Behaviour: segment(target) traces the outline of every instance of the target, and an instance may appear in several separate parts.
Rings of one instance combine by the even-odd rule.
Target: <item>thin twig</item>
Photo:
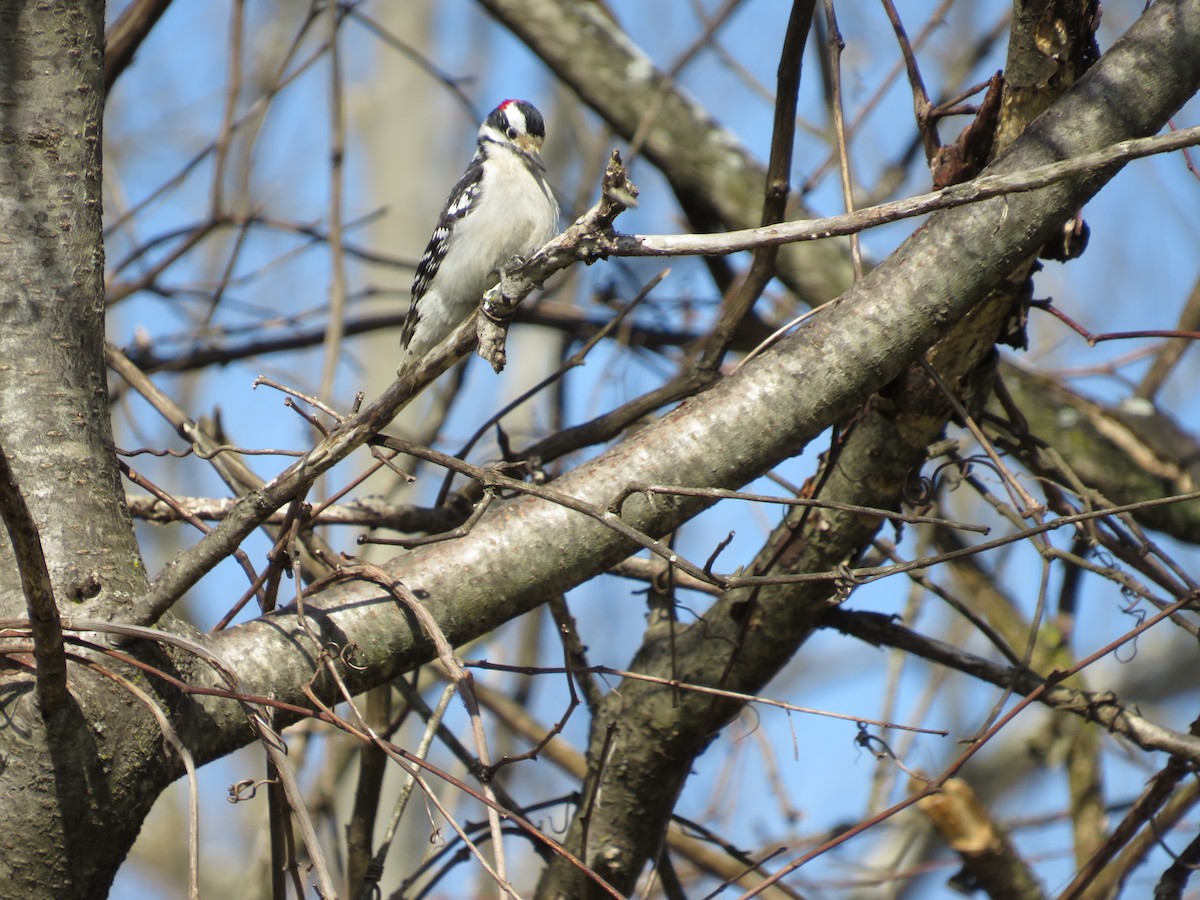
[[[844,42],[837,23],[833,0],[823,0],[828,33],[828,46],[830,78],[832,92],[831,103],[841,179],[843,203],[848,214],[855,209],[854,186],[851,170],[844,114],[840,63]],[[852,233],[850,237],[851,257],[856,282],[862,279],[864,272],[860,241],[857,233]]]
[[[342,421],[345,417],[322,401],[319,397],[310,395],[260,374],[251,382],[251,389],[255,390],[260,386],[266,386],[301,400],[328,415],[336,421]]]
[[[914,51],[902,22],[892,0],[882,0],[886,12],[900,47],[912,93],[915,119],[924,144],[927,161],[931,161],[939,146],[936,124],[931,120],[930,112],[933,106],[929,98]]]
[[[1147,338],[1183,339],[1192,341],[1200,340],[1200,331],[1173,329],[1147,329],[1115,332],[1093,333],[1077,322],[1050,301],[1035,300],[1030,303],[1032,307],[1044,310],[1057,318],[1085,339],[1091,348],[1101,342]]]
[[[180,504],[166,491],[119,459],[117,463],[123,475],[133,484],[144,489],[153,495],[156,501],[165,504],[181,520],[193,526],[203,534],[210,532],[211,528]],[[257,573],[243,549],[239,548],[232,555],[247,575],[252,585],[257,581]]]
[[[345,504],[314,507],[307,517],[310,525],[335,525],[393,529],[399,531],[419,531],[440,532],[459,526],[465,517],[461,511],[451,508],[431,508],[408,504],[389,504],[377,498],[368,497],[353,500]],[[133,517],[160,524],[187,520],[190,515],[198,519],[214,521],[223,519],[236,507],[238,500],[230,498],[190,497],[171,497],[171,504],[155,497],[127,494],[126,502]],[[284,521],[285,513],[277,511],[263,524],[279,524]]]
[[[329,113],[331,139],[329,173],[329,206],[328,213],[331,278],[328,315],[319,393],[322,397],[332,397],[334,378],[340,358],[343,337],[346,300],[345,258],[342,245],[343,223],[344,161],[346,138],[342,68],[338,31],[342,16],[340,3],[330,3],[327,10],[330,78]]]
[[[231,5],[228,74],[225,89],[225,102],[220,126],[214,144],[214,159],[212,185],[210,191],[210,206],[214,215],[219,215],[223,208],[223,193],[229,147],[237,105],[237,100],[242,88],[242,50],[245,20],[244,13],[245,0],[235,0]],[[216,305],[216,297],[210,307],[209,318]]]
[[[608,508],[613,512],[619,514],[626,499],[635,494],[658,494],[699,497],[716,500],[731,499],[760,503],[820,508],[880,517],[892,521],[914,524],[932,524],[953,529],[987,535],[991,531],[990,527],[929,516],[909,515],[885,509],[803,497],[782,497],[715,488],[695,488],[672,485],[658,485],[639,482],[629,482]]]
[[[558,720],[537,739],[533,747],[522,753],[511,756],[504,756],[487,772],[489,779],[501,768],[523,760],[536,759],[555,737],[561,735],[566,724],[581,702],[575,688],[576,675],[572,665],[573,650],[567,642],[563,640],[564,670],[569,697],[567,707]]]
[[[936,370],[922,355],[917,359],[918,364],[936,385],[957,415],[963,422],[992,462],[996,470],[1001,476],[1006,487],[1014,494],[1019,506],[1019,514],[1024,518],[1031,518],[1040,524],[1046,511],[1045,505],[1034,499],[1005,464],[991,442]]]
[[[696,684],[680,679],[670,679],[607,666],[592,666],[585,670],[593,674],[607,675],[655,684],[680,690],[733,700],[746,704],[760,704],[790,711],[843,720],[884,728],[946,737],[950,732],[938,729],[929,729],[886,721],[882,721],[791,704],[784,701]],[[532,667],[496,663],[485,660],[468,660],[463,663],[464,667],[527,674],[570,674],[575,669],[564,667]]]
[[[487,492],[479,500],[468,518],[461,524],[451,530],[414,538],[379,538],[361,534],[356,542],[360,545],[369,545],[398,546],[408,549],[459,538],[467,535],[478,522],[495,497],[495,493]]]

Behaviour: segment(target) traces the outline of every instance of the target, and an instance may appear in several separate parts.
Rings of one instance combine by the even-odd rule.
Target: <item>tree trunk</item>
[[[103,0],[48,4],[0,1],[0,413],[0,442],[44,552],[55,599],[64,615],[108,617],[145,588],[145,577],[115,464],[103,358],[104,316],[101,169],[103,34]],[[162,784],[132,777],[135,752],[143,762],[162,753],[145,711],[117,693],[109,680],[72,665],[66,704],[45,718],[29,670],[30,654],[16,654],[0,673],[0,796],[5,797],[5,835],[0,852],[0,897],[103,897]],[[0,618],[26,618],[22,583],[9,541],[0,539]]]

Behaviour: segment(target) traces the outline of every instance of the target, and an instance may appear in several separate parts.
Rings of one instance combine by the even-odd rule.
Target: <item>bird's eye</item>
[[[518,129],[510,126],[507,129],[506,133],[509,139],[514,140],[518,137]]]

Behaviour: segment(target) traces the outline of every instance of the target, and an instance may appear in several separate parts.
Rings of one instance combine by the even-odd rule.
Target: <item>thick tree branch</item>
[[[1039,452],[1038,446],[1052,447],[1086,486],[1095,489],[1107,500],[1117,504],[1135,503],[1193,490],[1200,484],[1200,443],[1169,415],[1146,404],[1105,405],[1078,393],[1059,382],[1012,364],[1002,367],[1003,381],[1025,422],[991,427],[1030,470],[1059,481],[1056,460]],[[1134,513],[1139,522],[1191,544],[1200,539],[1200,505],[1185,503],[1145,509]],[[998,422],[1009,418],[998,402],[993,401],[988,408]]]
[[[953,879],[954,884],[981,890],[994,900],[1043,900],[1047,895],[1028,865],[1019,855],[1008,836],[965,779],[950,778],[939,791],[918,801],[917,806],[928,817],[943,839],[962,858],[963,868]]]
[[[1058,682],[1052,682],[1026,669],[1000,665],[946,643],[913,631],[882,614],[834,609],[823,614],[822,624],[877,646],[898,647],[923,658],[1024,696],[1040,690],[1037,701],[1049,707],[1071,713],[1095,723],[1145,749],[1173,754],[1195,765],[1200,764],[1200,738],[1166,728],[1145,718],[1120,702],[1111,693],[1099,694],[1079,690]]]
[[[107,94],[119,76],[132,62],[137,50],[170,4],[172,0],[135,0],[121,12],[106,34],[106,48],[104,74],[104,89]]]

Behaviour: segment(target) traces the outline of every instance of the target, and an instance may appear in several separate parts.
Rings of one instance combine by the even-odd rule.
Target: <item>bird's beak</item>
[[[543,171],[546,171],[540,157],[540,151],[543,141],[531,135],[524,135],[517,138],[515,142],[520,149]]]

